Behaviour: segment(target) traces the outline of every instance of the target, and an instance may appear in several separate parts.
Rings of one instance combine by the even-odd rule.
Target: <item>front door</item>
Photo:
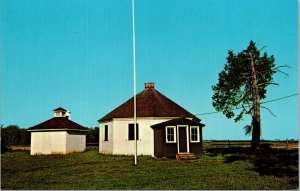
[[[186,152],[188,152],[187,143],[187,127],[185,126],[178,126],[179,137],[178,135],[179,142],[178,145],[179,143],[179,153]]]

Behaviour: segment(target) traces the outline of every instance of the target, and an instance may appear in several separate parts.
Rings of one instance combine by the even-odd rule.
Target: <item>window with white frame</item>
[[[166,143],[176,143],[176,130],[175,126],[167,126],[166,129]]]
[[[191,126],[190,129],[190,142],[200,142],[200,141],[199,126]]]

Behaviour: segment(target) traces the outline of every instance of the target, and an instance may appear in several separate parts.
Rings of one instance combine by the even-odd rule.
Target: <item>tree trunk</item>
[[[252,133],[251,148],[254,149],[258,149],[260,144],[260,135],[261,133],[260,120],[257,120],[253,115],[252,120],[252,124],[253,130],[252,128]]]
[[[254,149],[258,149],[260,144],[261,125],[260,120],[260,99],[257,82],[256,73],[254,65],[254,59],[250,52],[251,65],[252,71],[252,77],[253,95],[253,108],[254,110],[252,118],[252,135],[251,148]]]

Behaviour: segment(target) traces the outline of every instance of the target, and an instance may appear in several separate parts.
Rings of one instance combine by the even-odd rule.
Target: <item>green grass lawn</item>
[[[297,164],[291,164],[297,169],[297,174],[292,175],[286,174],[282,176],[262,173],[257,168],[257,164],[251,160],[252,155],[246,157],[234,158],[234,156],[246,156],[246,154],[239,155],[224,153],[207,153],[196,160],[186,161],[180,161],[173,159],[156,158],[145,156],[138,157],[138,165],[133,165],[133,156],[115,156],[98,154],[96,150],[93,150],[82,153],[63,155],[41,156],[30,156],[28,151],[10,152],[1,155],[1,189],[68,189],[86,189],[90,190],[97,189],[165,189],[171,190],[176,189],[294,189],[298,188],[298,157],[297,158]],[[298,156],[298,150],[295,154]]]

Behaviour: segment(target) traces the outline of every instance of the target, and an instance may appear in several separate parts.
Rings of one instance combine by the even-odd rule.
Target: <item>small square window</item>
[[[190,142],[198,142],[200,141],[199,130],[199,126],[191,126],[190,129]]]
[[[167,126],[166,129],[166,142],[169,143],[176,143],[176,130],[175,126]]]

